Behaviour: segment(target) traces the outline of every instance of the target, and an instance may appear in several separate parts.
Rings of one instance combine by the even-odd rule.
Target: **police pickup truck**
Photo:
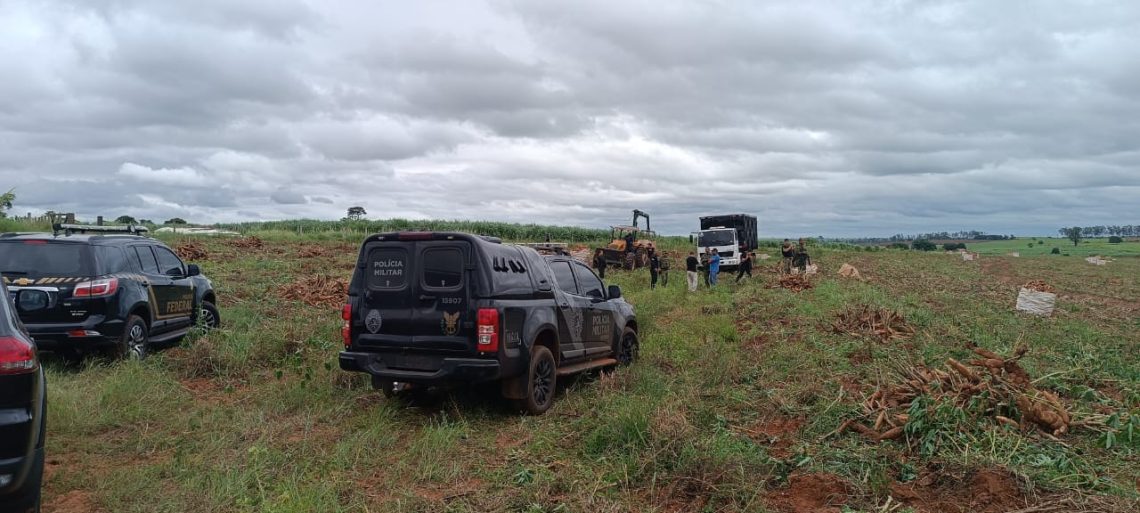
[[[372,235],[363,242],[342,313],[344,351],[338,356],[341,369],[371,374],[374,387],[391,395],[405,384],[428,386],[499,381],[502,395],[530,414],[540,414],[552,407],[558,377],[600,367],[631,363],[638,354],[638,327],[633,307],[623,299],[619,286],[606,287],[590,268],[567,255],[542,255],[530,247],[500,243],[499,239],[460,233],[436,232],[403,232]]]

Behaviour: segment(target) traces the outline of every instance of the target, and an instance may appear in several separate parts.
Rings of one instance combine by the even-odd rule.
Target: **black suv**
[[[205,328],[215,328],[221,322],[211,281],[201,275],[198,266],[184,264],[172,250],[158,240],[136,235],[116,234],[106,227],[63,227],[63,236],[46,233],[8,233],[0,235],[0,275],[12,291],[39,290],[47,293],[49,302],[45,308],[32,312],[21,312],[20,317],[41,349],[65,352],[101,350],[114,357],[143,358],[151,343],[173,343],[181,339],[200,321]],[[97,229],[107,234],[73,232]]]
[[[21,309],[31,311],[47,306],[47,293],[33,290],[11,293],[0,283],[0,389],[0,511],[38,511],[44,464],[44,443],[46,428],[46,385],[44,373],[36,357],[36,347],[13,310],[12,296]]]
[[[404,232],[373,235],[364,241],[350,285],[342,333],[346,350],[339,355],[341,369],[372,374],[373,386],[391,394],[406,384],[434,386],[500,380],[503,397],[514,400],[530,414],[543,414],[553,403],[557,377],[604,366],[632,363],[638,352],[637,324],[632,306],[622,299],[618,286],[604,287],[602,281],[585,265],[565,255],[543,256],[530,247],[502,244],[498,239],[459,233]]]

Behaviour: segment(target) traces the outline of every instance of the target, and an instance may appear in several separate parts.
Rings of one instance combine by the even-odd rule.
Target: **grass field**
[[[1140,256],[1140,241],[1132,241],[1113,244],[1108,243],[1108,238],[1084,239],[1076,246],[1069,239],[1049,238],[1023,238],[1014,240],[977,242],[966,242],[969,249],[984,255],[1003,255],[1013,252],[1017,252],[1022,256],[1048,255],[1055,257],[1061,257],[1065,254],[1075,257],[1083,257],[1098,255],[1113,257],[1132,256]],[[1050,255],[1054,247],[1059,248],[1063,255]]]
[[[318,282],[313,275],[346,280],[356,257],[357,240],[290,235],[266,239],[263,249],[235,249],[225,239],[203,240],[209,258],[197,261],[217,287],[225,326],[137,363],[88,361],[76,367],[49,358],[49,415],[46,511],[75,512],[390,512],[653,512],[732,511],[1003,512],[1058,504],[1056,511],[1136,511],[1140,474],[1140,258],[1124,258],[1102,267],[1062,257],[987,257],[968,263],[948,255],[897,251],[816,252],[822,272],[803,293],[774,287],[778,276],[764,269],[748,282],[690,294],[683,290],[683,276],[674,270],[670,286],[650,292],[647,273],[613,272],[610,277],[637,307],[642,329],[642,359],[631,367],[569,381],[552,411],[541,417],[520,417],[497,399],[495,388],[465,390],[412,406],[386,401],[363,377],[338,370],[338,301],[314,306],[287,299]],[[1091,422],[1052,439],[1037,429],[1022,433],[966,408],[918,402],[905,436],[878,444],[853,432],[834,433],[846,419],[864,417],[862,403],[905,362],[940,366],[948,357],[969,360],[968,341],[1005,355],[1022,343],[1030,349],[1020,363],[1041,388],[1055,392],[1077,419]],[[897,310],[916,332],[909,338],[883,342],[835,332],[830,325],[848,304]],[[1058,288],[1058,308],[1053,318],[1031,318],[1013,310],[1019,284],[1039,278]],[[868,280],[843,279],[834,273],[844,261],[855,265]]]

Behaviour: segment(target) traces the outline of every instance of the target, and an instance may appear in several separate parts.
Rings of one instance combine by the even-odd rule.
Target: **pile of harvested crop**
[[[175,251],[182,260],[190,262],[207,260],[209,257],[209,253],[200,242],[184,242],[179,244],[175,247]]]
[[[979,358],[964,364],[950,357],[943,368],[931,368],[919,365],[901,365],[895,368],[896,382],[882,385],[864,401],[864,415],[860,418],[850,419],[840,426],[838,432],[853,430],[873,440],[897,439],[905,434],[912,406],[918,398],[929,398],[934,403],[950,402],[964,412],[980,412],[980,416],[992,418],[994,422],[1011,426],[1023,431],[1038,429],[1053,437],[1066,434],[1074,423],[1070,412],[1057,396],[1047,391],[1037,389],[1018,362],[1028,351],[1024,346],[1017,349],[1012,357],[1003,357],[980,347],[970,348]]]
[[[298,257],[303,258],[327,258],[335,256],[333,250],[327,247],[319,245],[305,245],[298,252]]]
[[[903,316],[896,311],[883,309],[878,309],[865,305],[859,307],[847,307],[837,315],[837,319],[832,324],[833,330],[837,333],[860,337],[878,338],[882,343],[899,338],[906,338],[914,335],[915,329],[908,324]]]
[[[299,279],[292,283],[281,287],[279,294],[283,299],[303,302],[311,306],[339,306],[345,302],[348,292],[348,284],[346,280],[322,275],[314,275]]]
[[[242,237],[230,240],[228,244],[232,247],[246,249],[260,249],[264,247],[263,241],[259,238],[255,236],[250,236],[248,237]]]
[[[863,279],[858,269],[851,265],[844,262],[838,272],[841,277],[853,278],[861,280]]]
[[[1023,285],[1023,288],[1039,292],[1052,293],[1056,292],[1055,288],[1047,283],[1043,280],[1038,279],[1030,281]]]
[[[794,292],[798,292],[813,288],[813,285],[806,275],[798,274],[785,274],[780,276],[778,283],[778,287],[790,290]],[[773,289],[777,287],[769,287]]]

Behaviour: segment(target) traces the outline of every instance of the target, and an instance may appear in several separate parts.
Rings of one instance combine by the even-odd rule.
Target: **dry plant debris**
[[[1035,291],[1049,293],[1054,293],[1056,292],[1055,288],[1047,283],[1043,280],[1038,279],[1030,281],[1023,285],[1023,288]]]
[[[797,274],[786,274],[780,276],[778,283],[778,287],[790,290],[794,292],[801,292],[801,291],[813,288],[813,285],[805,275]]]
[[[994,421],[1026,432],[1036,427],[1052,437],[1064,435],[1074,423],[1071,414],[1061,400],[1054,393],[1036,388],[1018,362],[1028,351],[1023,345],[1010,357],[1002,357],[983,348],[970,347],[979,358],[965,363],[949,358],[943,368],[930,368],[919,365],[898,365],[895,369],[896,383],[882,385],[864,401],[865,416],[849,420],[839,427],[838,432],[851,430],[877,441],[897,439],[903,437],[913,401],[920,397],[926,397],[939,401],[950,401],[963,410],[980,405],[984,416],[991,417]]]
[[[182,260],[192,262],[206,260],[209,258],[209,253],[201,243],[197,242],[184,242],[179,244],[175,247],[175,251]]]
[[[311,306],[330,306],[335,307],[344,303],[348,293],[348,283],[343,279],[320,275],[314,275],[299,279],[290,284],[284,286],[280,289],[279,296],[287,300],[300,301]]]
[[[298,257],[303,258],[326,258],[335,256],[334,251],[330,248],[318,245],[308,245],[301,248],[298,252]]]
[[[851,265],[844,262],[839,270],[838,274],[843,277],[859,279],[862,280],[863,278],[858,269]]]
[[[896,311],[883,309],[877,309],[864,305],[856,308],[847,307],[837,315],[837,319],[832,324],[833,330],[837,333],[846,334],[857,337],[866,337],[877,338],[881,341],[885,342],[899,338],[905,338],[914,335],[915,329],[908,324],[903,316]]]
[[[259,249],[264,247],[264,243],[259,237],[253,236],[242,237],[228,241],[231,247],[247,249]]]

